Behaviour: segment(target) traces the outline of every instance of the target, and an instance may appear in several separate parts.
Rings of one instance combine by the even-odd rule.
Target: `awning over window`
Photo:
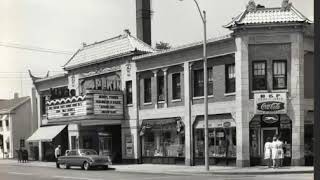
[[[208,128],[221,128],[232,127],[236,127],[236,124],[234,120],[231,115],[232,114],[222,114],[220,115],[209,115],[208,118]],[[196,120],[195,125],[194,127],[197,129],[201,129],[205,127],[203,116],[198,116]]]
[[[165,130],[172,127],[172,126],[176,127],[178,133],[183,133],[184,125],[180,118],[168,118],[164,119],[147,119],[142,121],[140,132],[140,136],[144,135],[145,131],[149,129],[153,129],[154,130],[156,129],[161,130]]]
[[[36,130],[32,135],[32,136],[27,139],[27,141],[44,141],[48,142],[52,141],[52,139],[56,137],[66,126],[67,125],[60,125],[58,126],[53,126],[41,127]]]

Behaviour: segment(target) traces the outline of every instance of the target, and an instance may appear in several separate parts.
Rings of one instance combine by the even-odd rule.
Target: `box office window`
[[[127,104],[132,104],[132,81],[126,81],[126,98]]]
[[[209,137],[209,157],[236,157],[236,127],[231,127],[229,128],[209,128],[208,139]],[[199,158],[203,158],[205,153],[204,150],[204,129],[195,129],[195,156]]]
[[[151,78],[148,78],[144,79],[144,103],[150,103],[151,101]]]
[[[273,62],[273,89],[286,89],[287,87],[287,68],[286,66],[287,64],[285,60],[276,60],[274,61]]]
[[[172,74],[172,99],[181,99],[181,84],[180,73],[176,73]]]
[[[157,86],[158,90],[157,88],[158,97],[158,101],[164,101],[164,76],[158,76]]]
[[[253,90],[266,90],[267,88],[267,83],[266,66],[266,61],[255,61],[257,62],[253,62],[252,67],[253,67],[252,72],[253,72],[252,83]]]
[[[200,70],[194,70],[194,97],[199,97],[204,96],[204,74],[203,69],[198,69]],[[208,95],[213,95],[213,75],[212,68],[208,68],[207,72],[208,76],[208,85],[207,83],[208,89]]]
[[[225,73],[226,81],[225,79],[226,85],[226,93],[231,93],[235,92],[235,64],[229,64],[225,66],[226,68],[225,67],[226,71],[225,69],[226,75]]]
[[[184,151],[185,145],[184,147],[185,138],[183,133],[177,133],[176,123],[171,123],[169,124],[163,124],[155,126],[145,131],[142,141],[143,156],[146,157],[184,157]]]

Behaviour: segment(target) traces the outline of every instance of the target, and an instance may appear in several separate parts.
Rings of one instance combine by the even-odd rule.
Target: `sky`
[[[89,44],[123,34],[123,29],[129,29],[134,36],[136,35],[135,0],[15,0],[0,0],[0,99],[6,99],[13,98],[14,92],[18,92],[20,96],[29,96],[31,91],[32,83],[27,72],[28,68],[32,71],[34,75],[43,76],[50,70],[50,75],[62,73],[62,67],[77,49],[81,48],[83,42]],[[202,22],[193,0],[151,0],[153,14],[152,17],[152,45],[160,41],[168,42],[172,47],[203,40],[203,29]],[[232,18],[244,11],[249,0],[198,0],[199,5],[202,10],[206,10],[207,14],[207,37],[211,38],[224,35],[231,32],[221,26],[230,22]],[[307,17],[313,19],[313,0],[290,0],[295,7]],[[267,7],[280,7],[282,0],[255,0],[256,4],[261,4]],[[27,50],[24,48],[33,49],[40,49],[51,52],[43,52]]]

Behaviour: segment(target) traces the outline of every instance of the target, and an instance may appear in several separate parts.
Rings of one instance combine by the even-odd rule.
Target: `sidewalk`
[[[213,174],[211,175],[217,174],[221,175],[226,174],[234,175],[243,174],[276,174],[313,173],[313,167],[299,166],[294,166],[284,167],[277,169],[268,168],[264,166],[259,166],[240,168],[236,167],[218,166],[210,166],[210,172],[205,171],[204,166],[191,166],[177,165],[143,164],[131,164],[129,165],[113,165],[109,167],[113,169],[118,172],[129,172],[138,173],[173,174],[191,174],[189,175],[196,174]],[[55,168],[55,163],[53,162],[31,161],[27,163],[18,163],[17,160],[0,159],[0,164],[4,164],[20,166],[46,167]]]

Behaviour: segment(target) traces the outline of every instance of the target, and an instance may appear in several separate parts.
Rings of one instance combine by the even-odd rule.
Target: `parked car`
[[[56,163],[56,167],[58,168],[62,165],[64,165],[66,169],[69,169],[71,165],[72,166],[80,166],[83,170],[88,170],[92,167],[102,167],[107,170],[108,166],[112,164],[111,160],[109,156],[104,156],[98,155],[96,151],[92,149],[73,149],[75,150],[71,150],[67,151],[65,155],[59,157]]]

